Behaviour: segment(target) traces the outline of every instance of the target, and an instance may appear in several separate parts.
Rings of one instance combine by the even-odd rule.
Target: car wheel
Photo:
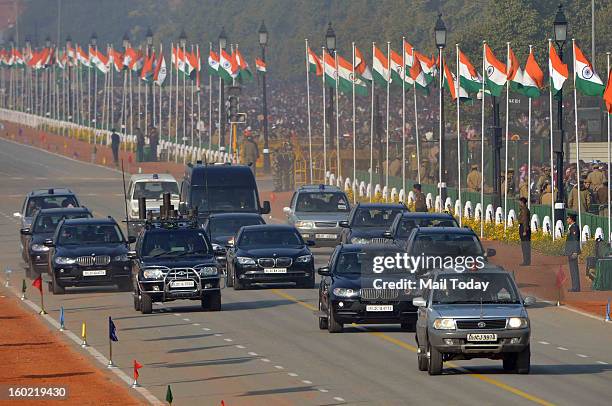
[[[515,371],[519,374],[529,374],[530,370],[530,346],[528,345],[525,349],[517,354],[516,359],[516,366]]]
[[[328,321],[327,317],[319,317],[319,329],[324,330],[328,329]],[[321,312],[321,303],[319,299],[319,312]]]
[[[65,291],[64,287],[59,284],[54,277],[51,283],[50,281],[51,289],[51,290],[54,295],[59,294],[63,294],[66,292]]]
[[[139,296],[139,293],[136,289],[133,293],[134,310],[139,311],[141,310],[141,300]]]
[[[517,359],[517,353],[508,353],[504,355],[503,362],[503,369],[506,371],[513,371],[516,369]]]
[[[246,285],[238,279],[234,271],[232,272],[233,284],[233,289],[236,290],[242,290],[246,289]]]
[[[327,319],[328,329],[329,333],[342,333],[344,328],[343,323],[337,321],[335,318],[333,311],[331,309],[331,305],[328,310],[328,315]]]
[[[419,346],[418,355],[417,353],[418,370],[421,371],[427,371],[429,366],[428,362],[427,351]]]
[[[428,367],[428,371],[429,375],[441,375],[443,368],[443,360],[442,353],[438,350],[429,344],[428,347],[429,358]]]
[[[405,321],[401,323],[401,329],[404,331],[415,332],[416,330],[416,321]]]
[[[221,311],[221,291],[214,291],[204,295],[202,299],[202,308],[211,311]]]
[[[142,314],[151,314],[153,309],[152,303],[153,304],[151,296],[145,293],[142,293],[141,296],[140,305],[140,309]]]
[[[233,272],[232,272],[228,269],[227,268],[226,282],[226,286],[229,287],[233,287],[234,285]]]

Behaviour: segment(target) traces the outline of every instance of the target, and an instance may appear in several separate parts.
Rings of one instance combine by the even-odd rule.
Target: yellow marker
[[[84,322],[82,322],[82,331],[81,336],[82,334],[82,340],[81,347],[86,347],[88,346],[87,342],[86,333],[86,323]]]

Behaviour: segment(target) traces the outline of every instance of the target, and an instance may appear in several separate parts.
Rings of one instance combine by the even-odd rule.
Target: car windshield
[[[377,208],[359,208],[355,214],[352,226],[361,227],[375,227],[382,228],[389,227],[397,215],[403,211],[398,208],[391,209]]]
[[[243,231],[237,245],[242,248],[263,247],[296,247],[303,246],[304,243],[300,235],[295,230],[257,230]]]
[[[200,255],[204,255],[210,252],[209,246],[202,231],[192,230],[172,230],[174,231],[155,232],[146,234],[143,241],[142,248],[142,257],[148,257],[177,256]]]
[[[348,252],[340,253],[338,257],[334,271],[335,274],[356,274],[371,275],[375,274],[374,269],[374,264],[375,258],[394,257],[400,251],[386,251],[382,252]],[[396,268],[392,266],[385,266],[384,269],[385,274],[392,273],[407,273],[408,271],[402,268]]]
[[[416,236],[412,250],[412,254],[447,257],[470,256],[475,257],[484,255],[483,247],[475,235],[465,234],[436,233],[436,234],[421,233]]]
[[[124,240],[121,232],[119,228],[116,224],[64,224],[59,232],[58,245],[72,245],[77,244],[81,245],[86,244],[111,244],[122,243]]]
[[[71,195],[52,195],[48,196],[32,197],[28,200],[25,215],[27,217],[33,217],[38,211],[42,209],[61,208],[66,208],[77,207],[78,205],[75,197]]]
[[[457,222],[454,218],[430,218],[425,217],[421,218],[410,218],[402,219],[399,224],[397,229],[396,236],[400,238],[407,238],[415,227],[457,227],[459,226]]]
[[[177,183],[173,181],[142,181],[135,183],[132,198],[133,200],[137,200],[144,196],[145,199],[156,200],[161,200],[164,193],[170,193],[174,198],[178,198],[179,191]]]
[[[208,194],[205,187],[194,187],[192,190],[191,201],[191,207],[197,207],[200,212],[208,211],[227,212],[235,211],[257,212],[258,206],[255,189],[251,187],[242,187],[225,186],[221,187],[208,187]]]
[[[432,294],[432,304],[478,304],[482,302],[483,304],[500,303],[520,303],[520,298],[515,284],[507,273],[466,272],[449,275],[440,275],[436,280],[439,284],[435,285]]]
[[[222,218],[211,218],[210,220],[209,229],[210,235],[213,239],[218,236],[227,236],[234,235],[244,226],[264,224],[261,218],[254,217],[242,218],[230,218],[224,217]]]
[[[303,192],[298,195],[296,206],[296,212],[319,212],[323,213],[344,212],[348,212],[350,209],[346,195],[344,193],[332,192]]]
[[[92,217],[90,213],[82,212],[81,213],[51,214],[39,214],[36,218],[35,223],[33,229],[33,233],[53,233],[56,229],[59,223],[63,219],[90,218]]]

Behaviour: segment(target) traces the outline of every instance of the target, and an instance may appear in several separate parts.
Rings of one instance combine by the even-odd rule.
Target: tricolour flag
[[[351,93],[353,88],[353,81],[354,83],[355,95],[368,95],[367,84],[357,76],[356,71],[353,75],[353,67],[351,63],[347,60],[339,55],[337,55],[338,65],[339,89],[344,93]]]
[[[417,87],[427,93],[429,93],[428,86],[427,78],[425,74],[422,69],[422,64],[419,57],[417,53],[415,52],[413,65],[410,70],[410,74],[416,86]]]
[[[238,66],[238,79],[244,82],[246,81],[250,81],[253,79],[253,75],[246,60],[238,49],[236,49],[234,55],[236,62]]]
[[[381,85],[386,85],[391,80],[389,72],[389,65],[387,57],[383,53],[378,47],[374,46],[373,65],[373,79]]]
[[[355,72],[363,79],[370,82],[373,80],[371,71],[361,51],[355,46]]]
[[[199,48],[196,48],[196,50],[191,52],[186,52],[186,57],[187,71],[190,79],[195,81],[196,87],[199,92],[200,82],[200,76],[201,64],[200,59]]]
[[[323,68],[325,77],[324,79],[326,84],[330,85],[332,87],[336,87],[337,70],[336,63],[334,57],[330,55],[327,51],[324,51]]]
[[[403,63],[403,57],[398,53],[392,50],[391,51],[391,71],[392,79],[391,83],[401,86],[404,79],[407,84],[413,85],[413,82],[411,78],[405,74],[406,67]]]
[[[176,70],[181,73],[186,74],[186,61],[185,54],[180,46],[176,45],[172,51],[171,61]]]
[[[569,72],[567,64],[563,63],[559,57],[554,47],[550,41],[549,46],[549,70],[550,84],[552,91],[553,95],[557,96],[557,93],[561,90],[564,83],[569,77]]]
[[[459,49],[459,79],[461,87],[465,89],[468,93],[478,93],[482,88],[482,80],[474,67],[465,54]]]
[[[256,58],[255,61],[256,71],[262,74],[266,73],[267,71],[267,66],[265,61],[259,58]]]
[[[612,68],[609,72],[607,85],[604,92],[603,96],[608,114],[612,116]]]
[[[421,70],[423,73],[428,86],[433,80],[436,75],[436,63],[434,59],[427,56],[415,50],[414,49],[414,53],[415,59],[419,60]]]
[[[576,44],[574,42],[574,67],[575,73],[576,89],[585,95],[590,96],[602,96],[604,92],[605,88],[602,81],[598,75],[594,70],[591,64]]]
[[[160,52],[160,55],[155,67],[155,69],[153,77],[154,83],[158,85],[158,86],[162,86],[166,78],[167,74],[167,69],[165,60],[164,56]]]
[[[236,64],[235,58],[228,54],[225,49],[222,49],[220,55],[220,66],[219,73],[222,78],[227,81],[231,81],[232,79],[236,78],[238,68]]]
[[[156,54],[152,53],[146,57],[145,60],[143,67],[140,74],[140,78],[144,81],[148,82],[148,81],[152,80],[154,69],[155,55]]]
[[[219,76],[219,56],[215,51],[211,50],[210,49],[208,60],[208,71],[209,75],[214,75]]]
[[[524,73],[520,66],[518,59],[511,48],[509,48],[508,56],[509,58],[509,64],[508,68],[507,79],[510,83],[510,87],[512,90],[520,92],[523,86],[523,77]]]
[[[528,57],[523,75],[523,79],[522,84],[523,85],[522,92],[524,94],[530,98],[535,98],[539,97],[544,86],[544,75],[542,71],[538,65],[536,61],[532,50],[531,49]]]
[[[493,96],[500,97],[503,87],[506,83],[507,78],[506,73],[506,66],[496,58],[493,52],[487,44],[485,44],[485,68],[486,76],[485,87],[491,94]]]
[[[76,56],[79,63],[83,66],[87,67],[87,68],[91,67],[89,55],[78,45],[77,44],[76,51]]]
[[[101,73],[105,74],[109,72],[109,58],[102,53],[99,49],[93,49],[94,53],[94,55],[93,59],[89,58],[91,59],[94,65]]]
[[[309,72],[314,74],[315,72],[316,76],[321,76],[323,72],[322,68],[322,64],[319,57],[309,48],[308,49],[308,60]]]
[[[109,55],[111,67],[112,66],[117,72],[121,72],[124,68],[124,63],[123,65],[124,58],[123,54],[120,52],[115,50],[111,47],[109,50]]]
[[[411,68],[414,62],[414,49],[411,44],[405,41],[404,42],[404,53],[405,63],[407,68]]]

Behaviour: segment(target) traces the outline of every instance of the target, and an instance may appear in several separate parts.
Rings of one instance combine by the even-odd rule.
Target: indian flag
[[[154,83],[158,85],[158,86],[162,86],[166,78],[167,74],[167,69],[165,60],[164,55],[160,53],[159,59],[156,64],[154,73],[153,77]]]
[[[456,76],[451,72],[448,64],[444,60],[444,75],[443,84],[450,94],[453,101],[457,100],[457,83]],[[467,92],[464,88],[460,86],[459,89],[459,96],[460,100],[471,100]]]
[[[336,64],[334,57],[329,54],[328,52],[324,51],[324,58],[323,62],[324,68],[323,67],[325,77],[324,78],[325,83],[332,87],[336,86],[337,71]]]
[[[77,59],[81,65],[87,67],[87,68],[91,67],[89,55],[79,46],[77,44],[76,53]]]
[[[524,73],[520,66],[518,59],[511,48],[508,48],[508,56],[509,60],[508,67],[507,79],[510,84],[510,88],[515,91],[521,92],[523,85],[523,77]]]
[[[403,80],[407,80],[405,82],[411,85],[414,81],[405,75],[405,66],[403,66],[403,59],[401,55],[395,51],[391,50],[391,67],[392,83],[397,84],[401,86]]]
[[[527,60],[523,77],[522,85],[523,85],[522,93],[531,98],[535,98],[539,97],[544,86],[544,75],[542,71],[538,65],[536,61],[532,50],[531,49]]]
[[[553,95],[557,96],[557,94],[562,88],[564,83],[569,77],[569,73],[567,64],[563,63],[559,57],[551,41],[549,41],[549,70],[550,84],[552,91]]]
[[[591,64],[579,48],[574,41],[574,66],[576,89],[585,95],[590,96],[602,96],[604,92],[605,88],[602,81],[598,75],[594,70]]]
[[[607,111],[610,116],[612,116],[612,68],[609,72],[607,85],[604,92],[603,97],[603,98],[605,102]]]
[[[373,65],[373,79],[381,85],[385,85],[390,81],[389,68],[388,70],[389,65],[387,57],[383,53],[378,47],[374,46]]]
[[[421,69],[426,78],[427,84],[431,83],[436,75],[436,63],[434,59],[430,58],[419,52],[415,50],[414,55],[421,65]]]
[[[370,82],[373,80],[372,73],[361,51],[355,46],[355,71],[361,78]]]
[[[215,51],[211,50],[210,49],[208,60],[208,69],[209,75],[214,75],[219,76],[219,56]]]
[[[246,60],[238,49],[235,49],[234,57],[238,66],[238,78],[242,81],[249,81],[253,79],[253,75]]]
[[[235,78],[237,74],[237,69],[238,69],[235,58],[232,58],[223,48],[220,55],[220,67],[219,72],[221,77],[225,80],[229,81]]]
[[[321,76],[323,72],[320,58],[309,48],[308,49],[308,60],[309,72],[314,74],[315,72],[316,76]]]
[[[499,97],[505,84],[507,79],[506,72],[506,66],[496,58],[493,52],[487,44],[484,44],[485,50],[485,71],[487,76],[485,84],[487,90],[489,90],[492,96]]]
[[[105,56],[102,52],[97,49],[93,49],[94,53],[94,57],[89,59],[93,61],[93,63],[96,68],[102,73],[105,74],[109,72],[109,58]]]
[[[337,55],[338,67],[339,85],[339,89],[344,93],[351,93],[353,90],[353,82],[354,84],[355,94],[364,96],[368,94],[367,85],[364,81],[357,77],[356,71],[353,72],[354,69],[351,63],[347,60],[339,55]]]
[[[262,73],[262,74],[267,72],[267,66],[264,60],[260,59],[261,58],[256,58],[255,61],[256,71]]]
[[[411,77],[414,82],[415,86],[422,90],[428,94],[429,93],[428,89],[428,85],[427,78],[425,74],[422,69],[422,64],[419,57],[417,53],[415,53],[413,66],[411,67],[410,72]]]
[[[414,62],[414,49],[411,44],[405,41],[404,42],[404,53],[405,63],[407,68],[411,68]]]
[[[183,51],[179,46],[175,46],[173,49],[171,58],[171,62],[174,66],[177,71],[178,72],[185,73],[186,65],[185,60],[185,56]]]
[[[478,73],[472,64],[464,53],[458,49],[459,57],[459,79],[461,87],[465,89],[468,93],[477,93],[481,90],[482,86],[482,80],[478,74]]]

